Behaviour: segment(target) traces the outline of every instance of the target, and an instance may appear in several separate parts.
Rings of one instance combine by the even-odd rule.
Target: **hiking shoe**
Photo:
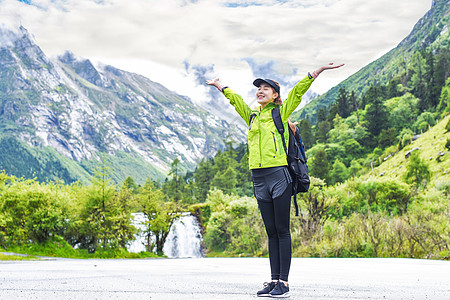
[[[265,282],[264,284],[264,288],[261,290],[257,292],[257,296],[260,297],[270,297],[271,295],[269,294],[274,288],[276,284],[277,283],[272,281],[270,282]]]
[[[272,291],[269,293],[270,297],[277,298],[287,298],[290,296],[289,289],[282,281],[278,281]]]

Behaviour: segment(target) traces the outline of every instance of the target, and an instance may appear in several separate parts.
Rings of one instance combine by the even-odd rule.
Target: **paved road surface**
[[[268,258],[203,258],[199,259],[82,260],[74,259],[59,259],[36,261],[14,261],[0,262],[0,299],[182,299],[257,299],[255,293],[269,277]],[[290,279],[291,299],[406,299],[429,299],[450,300],[450,261],[444,261],[401,259],[345,259],[293,258]]]

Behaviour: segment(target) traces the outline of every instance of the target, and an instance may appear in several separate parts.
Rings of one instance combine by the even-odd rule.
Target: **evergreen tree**
[[[236,180],[236,172],[234,168],[230,166],[227,169],[223,170],[217,172],[211,183],[211,186],[223,191],[226,194],[230,194],[236,192],[236,189],[235,189],[237,181]]]
[[[426,61],[421,52],[416,52],[412,57],[410,66],[408,70],[410,74],[410,83],[412,86],[412,91],[415,96],[419,99],[419,110],[422,112],[426,110],[428,106],[426,100],[427,87],[426,76],[427,72],[426,71]]]
[[[440,112],[449,111],[450,107],[450,97],[448,91],[450,89],[443,89],[442,93],[441,94],[439,103],[438,108],[438,112]]]
[[[386,97],[384,88],[380,86],[370,86],[369,88],[362,98],[361,107],[361,109],[365,109],[367,104],[372,103],[376,101],[381,98],[381,99],[385,99]]]
[[[379,147],[383,149],[389,146],[393,145],[397,145],[397,135],[398,133],[395,128],[391,128],[387,129],[383,129],[380,134],[378,143]]]
[[[350,101],[353,107],[353,111],[357,112],[356,113],[357,120],[357,124],[360,124],[359,114],[358,109],[358,105],[356,96],[354,91],[352,91],[350,97]]]
[[[253,191],[252,178],[251,171],[249,168],[248,156],[248,152],[246,152],[244,156],[240,159],[238,171],[236,177],[237,182],[236,187],[239,195],[244,196],[251,196],[253,195]]]
[[[180,163],[179,159],[177,158],[175,158],[171,164],[171,171],[170,169],[169,175],[172,175],[172,179],[174,180],[176,184],[176,188],[178,188],[178,183],[179,179],[178,172],[178,166]]]
[[[338,104],[339,103],[335,102],[330,106],[329,112],[328,110],[327,121],[331,124],[333,124],[333,121],[337,114],[338,116],[339,112],[339,109]]]
[[[166,180],[166,181],[163,185],[163,191],[166,196],[170,199],[172,199],[177,202],[182,199],[183,188],[184,186],[180,179],[179,172],[179,166],[180,162],[178,158],[175,158],[172,163],[170,172],[167,174],[172,176],[171,180]]]
[[[434,78],[435,86],[438,90],[435,94],[439,95],[440,91],[441,93],[441,89],[445,84],[446,80],[449,78],[450,74],[450,51],[449,47],[441,47],[436,55],[434,71]]]
[[[240,163],[242,159],[243,159],[246,154],[247,156],[247,163],[248,161],[248,148],[247,143],[242,143],[238,145],[238,146],[235,150],[236,155],[235,156],[235,160],[239,162]]]
[[[215,175],[215,173],[211,161],[207,159],[202,159],[197,168],[194,174],[195,187],[196,195],[199,201],[202,202],[206,201],[208,190],[209,192],[211,182]]]
[[[338,113],[341,117],[345,119],[346,118],[350,115],[352,106],[347,92],[345,88],[340,88],[338,97],[336,100],[337,105]]]
[[[366,114],[365,119],[366,117],[368,131],[374,136],[378,136],[380,134],[381,130],[386,128],[388,119],[388,112],[382,100],[383,99],[379,97],[374,99],[368,104],[366,108]]]
[[[308,119],[303,119],[299,122],[298,126],[302,141],[306,150],[311,148],[313,146],[314,142],[314,138],[312,130],[312,127]]]
[[[110,246],[109,242],[115,240],[115,233],[113,229],[113,220],[114,202],[116,194],[116,186],[112,185],[110,177],[110,170],[102,156],[100,167],[96,169],[91,186],[89,186],[85,201],[80,214],[80,219],[78,239],[81,248],[87,249],[91,252],[95,252],[100,246],[104,251]]]
[[[329,171],[329,165],[326,151],[323,149],[319,149],[315,154],[315,155],[312,159],[308,161],[308,164],[310,168],[310,172],[312,176],[326,180],[327,180]]]
[[[435,57],[431,51],[424,51],[424,55],[426,62],[426,76],[425,74],[426,88],[425,97],[426,109],[430,109],[434,110],[437,106],[441,87],[436,84],[436,80],[434,72],[435,64]]]
[[[330,131],[331,127],[330,123],[326,120],[325,121],[319,122],[315,128],[315,134],[316,142],[319,143],[326,143],[328,138],[328,132]]]
[[[396,77],[394,77],[390,79],[386,90],[386,98],[391,98],[401,96],[402,94],[399,90],[398,86],[402,83],[401,82],[400,78]]]
[[[317,115],[317,119],[318,123],[322,122],[327,120],[327,117],[328,113],[326,108],[325,107],[321,107],[318,111]]]
[[[137,193],[138,187],[135,182],[133,178],[130,176],[128,176],[124,181],[122,187],[122,188],[126,188],[131,190],[133,193]]]

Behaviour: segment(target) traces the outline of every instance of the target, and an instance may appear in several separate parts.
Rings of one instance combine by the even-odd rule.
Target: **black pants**
[[[258,201],[258,204],[268,237],[269,256],[272,280],[281,280],[288,281],[288,277],[290,268],[292,251],[291,246],[290,223],[290,208],[291,198],[292,180],[288,172],[287,167],[273,167],[275,168],[257,169],[252,170],[252,174],[255,196]]]

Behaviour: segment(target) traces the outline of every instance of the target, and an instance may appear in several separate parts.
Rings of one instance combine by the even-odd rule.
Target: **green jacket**
[[[249,168],[253,169],[273,167],[287,165],[287,160],[281,137],[277,130],[272,118],[271,110],[278,105],[269,102],[262,110],[260,106],[255,109],[251,109],[243,100],[241,96],[237,94],[231,89],[227,87],[223,89],[223,93],[246,123],[249,127],[248,136],[249,158]],[[280,113],[285,129],[285,140],[287,144],[289,140],[289,134],[287,122],[288,118],[301,102],[301,98],[308,89],[314,80],[311,76],[307,76],[298,83],[289,93],[288,97],[280,107]],[[249,123],[251,114],[255,114],[251,124]]]

